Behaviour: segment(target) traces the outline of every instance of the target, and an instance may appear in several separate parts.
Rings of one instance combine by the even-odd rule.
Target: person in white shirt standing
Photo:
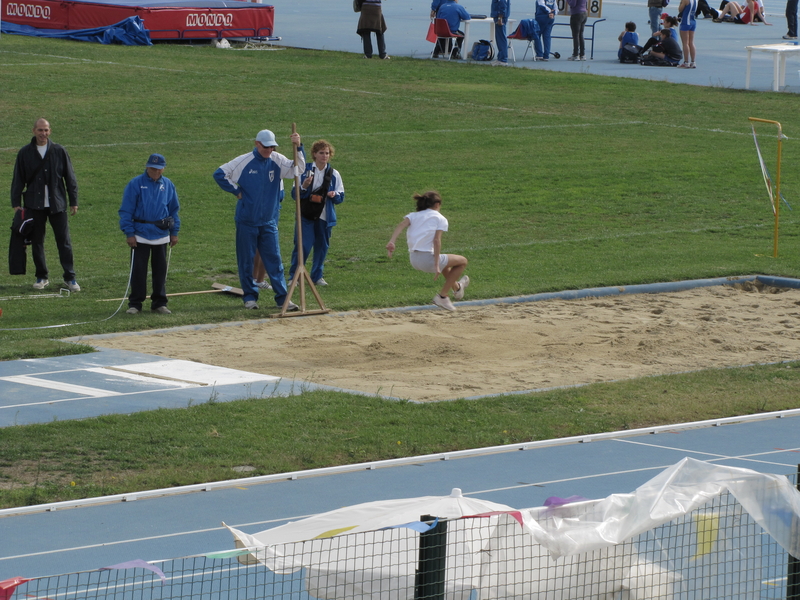
[[[416,270],[435,274],[434,281],[442,274],[445,278],[445,282],[439,293],[432,299],[435,305],[450,311],[456,310],[448,294],[452,291],[454,299],[461,300],[470,281],[468,276],[462,275],[468,263],[464,256],[453,254],[441,254],[442,233],[448,230],[448,221],[440,212],[442,200],[440,194],[435,191],[429,191],[423,194],[415,194],[416,212],[409,213],[396,227],[386,247],[390,259],[396,248],[394,243],[402,231],[408,227],[407,240],[411,264]]]

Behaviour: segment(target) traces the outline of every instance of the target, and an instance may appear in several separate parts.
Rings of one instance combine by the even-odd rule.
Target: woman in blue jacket
[[[323,138],[313,143],[311,153],[314,162],[306,164],[300,189],[303,265],[313,250],[313,259],[310,277],[317,287],[328,285],[323,276],[324,263],[329,248],[331,231],[337,222],[335,206],[343,202],[345,194],[341,177],[338,171],[329,164],[335,153],[334,147]],[[295,230],[294,249],[292,255],[289,279],[293,282],[298,263],[297,233]],[[295,196],[294,188],[291,197]]]

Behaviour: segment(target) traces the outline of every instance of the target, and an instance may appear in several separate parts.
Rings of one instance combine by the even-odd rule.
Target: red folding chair
[[[458,46],[455,40],[462,39],[464,36],[458,33],[452,33],[446,19],[436,18],[434,21],[434,30],[437,40],[431,55],[432,59],[437,47],[441,47],[444,51],[448,53],[448,60],[451,60],[454,54],[458,52]],[[447,52],[448,43],[451,49]]]
[[[527,55],[527,51],[531,51],[535,61],[535,55],[533,52],[533,38],[526,37],[523,33],[521,25],[518,25],[514,32],[507,36],[509,47],[512,53],[514,63],[515,61],[515,54],[513,54],[513,48],[511,44],[511,40],[520,40],[527,41],[527,44],[524,55],[522,60],[524,61]]]

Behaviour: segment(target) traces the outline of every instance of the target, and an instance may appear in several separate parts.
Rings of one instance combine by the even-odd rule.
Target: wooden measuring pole
[[[300,197],[300,175],[295,175],[294,181],[296,213],[296,240],[298,263],[287,293],[281,312],[271,316],[278,317],[286,317],[301,316],[313,314],[324,314],[329,312],[324,303],[305,267],[305,257],[303,251],[302,228]],[[306,311],[305,286],[307,282],[320,308],[319,310]],[[300,311],[286,312],[298,282],[300,289]],[[298,145],[293,142],[293,158],[295,167],[298,167]],[[296,133],[296,123],[292,123],[292,134]]]

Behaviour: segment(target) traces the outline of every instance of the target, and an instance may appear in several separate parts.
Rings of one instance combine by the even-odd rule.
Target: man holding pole
[[[253,151],[238,157],[218,168],[213,175],[220,188],[236,196],[237,204],[235,213],[237,262],[245,309],[257,309],[259,290],[252,278],[254,257],[257,249],[264,264],[274,292],[274,298],[278,307],[283,307],[287,291],[279,245],[278,224],[280,204],[281,180],[298,178],[303,172],[305,160],[300,135],[295,132],[290,139],[298,149],[298,159],[297,163],[274,150],[278,147],[273,131],[264,129],[257,134]],[[295,311],[300,308],[290,301],[286,310]]]

